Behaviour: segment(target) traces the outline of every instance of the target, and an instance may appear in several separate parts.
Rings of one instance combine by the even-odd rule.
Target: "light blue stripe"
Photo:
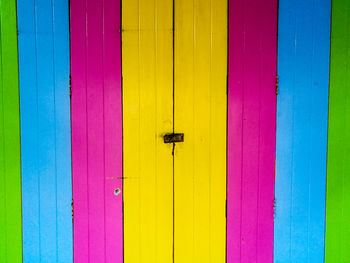
[[[71,176],[69,78],[69,36],[68,1],[56,0],[18,0],[17,5],[18,12],[19,44],[20,105],[21,111],[22,200],[23,212],[23,262],[72,262],[72,233],[71,202],[72,197]]]
[[[325,216],[326,174],[328,101],[329,76],[330,28],[331,0],[315,0],[311,1],[299,0],[279,0],[278,60],[279,92],[277,99],[277,124],[276,177],[275,195],[276,203],[274,249],[274,263],[305,263],[324,262]]]

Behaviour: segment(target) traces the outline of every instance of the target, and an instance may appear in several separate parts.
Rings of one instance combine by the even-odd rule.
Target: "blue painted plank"
[[[18,25],[20,92],[22,164],[22,195],[23,217],[23,262],[72,262],[72,229],[71,206],[72,193],[71,186],[70,120],[69,83],[69,34],[68,1],[26,0],[17,0],[18,14]]]
[[[71,159],[70,105],[69,86],[70,64],[70,48],[69,43],[70,39],[69,30],[69,6],[68,1],[53,1],[54,22],[53,29],[55,33],[54,44],[55,78],[55,96],[56,126],[56,158],[57,180],[57,189],[66,189],[63,191],[57,191],[57,198],[60,202],[57,202],[57,249],[62,253],[58,253],[58,262],[73,262],[73,250],[72,213],[71,209],[72,195]]]
[[[329,72],[330,32],[330,22],[331,0],[316,0],[312,1],[296,0],[279,0],[278,60],[279,92],[277,99],[277,143],[276,148],[276,176],[275,197],[276,201],[274,251],[274,263],[285,263],[324,262],[325,221],[326,169]]]
[[[39,191],[38,162],[38,155],[37,148],[38,140],[37,127],[38,119],[37,114],[36,67],[35,39],[30,32],[33,32],[35,27],[34,18],[34,4],[33,0],[28,0],[24,6],[19,1],[17,7],[18,29],[18,43],[20,79],[20,103],[21,137],[21,158],[22,180],[22,218],[23,246],[23,258],[24,262],[35,262],[39,253]]]

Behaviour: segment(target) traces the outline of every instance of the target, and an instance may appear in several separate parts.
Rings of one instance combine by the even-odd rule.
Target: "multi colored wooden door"
[[[21,215],[21,184],[20,161],[20,130],[19,107],[18,70],[17,39],[16,12],[16,0],[7,0],[5,1],[0,1],[0,262],[5,262],[18,263],[22,262],[22,238]]]
[[[73,258],[72,252],[73,248],[71,206],[72,195],[71,180],[70,110],[69,85],[69,18],[68,1],[24,0],[17,0],[20,90],[22,184],[23,234],[23,262],[72,262]]]
[[[130,0],[122,2],[123,97],[124,201],[124,257],[126,263],[143,262],[225,262],[226,226],[225,212],[226,190],[226,85],[227,65],[226,61],[227,49],[227,1],[151,0]],[[164,143],[164,135],[168,133],[184,133],[184,141],[176,143]]]
[[[327,179],[326,218],[326,238],[325,263],[345,263],[350,262],[350,160],[350,57],[350,48],[349,44],[350,30],[350,2],[346,0],[332,0],[331,42],[330,73],[329,108],[329,114]]]
[[[277,99],[276,187],[275,194],[276,202],[274,252],[274,262],[278,263],[287,262],[324,262],[325,214],[326,180],[327,152],[327,130],[328,108],[330,23],[331,0],[319,0],[316,4],[311,1],[295,0],[279,0],[278,72],[279,80],[279,93]]]
[[[70,4],[71,22],[71,95],[72,111],[72,149],[73,183],[74,231],[74,263],[99,262],[123,262],[122,192],[122,151],[121,76],[120,29],[120,0],[71,0]]]
[[[276,100],[277,26],[277,0],[230,0],[229,7],[228,102],[228,171],[227,198],[227,263],[234,263],[238,262],[245,263],[257,262],[262,263],[273,262],[273,216],[274,194],[275,158]]]

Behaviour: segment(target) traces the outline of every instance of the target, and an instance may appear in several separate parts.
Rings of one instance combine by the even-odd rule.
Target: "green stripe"
[[[20,150],[19,101],[17,43],[16,8],[16,0],[0,0],[0,262],[4,262],[13,263],[22,262],[21,200]]]
[[[333,0],[332,7],[331,59],[330,82],[329,117],[328,152],[327,185],[326,224],[326,263],[346,263],[350,262],[350,0]]]

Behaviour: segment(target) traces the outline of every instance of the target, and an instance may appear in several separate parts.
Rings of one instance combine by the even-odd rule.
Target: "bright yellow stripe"
[[[175,263],[187,263],[225,262],[226,222],[225,213],[226,191],[226,107],[227,41],[227,0],[175,0],[175,131],[185,133],[185,142],[177,144],[175,149],[175,208]]]
[[[124,174],[124,246],[126,263],[156,263],[172,262],[173,232],[173,192],[172,145],[163,143],[163,134],[173,130],[173,114],[173,82],[172,73],[173,69],[172,52],[172,0],[123,0],[122,12],[123,26],[122,42],[123,90]]]

